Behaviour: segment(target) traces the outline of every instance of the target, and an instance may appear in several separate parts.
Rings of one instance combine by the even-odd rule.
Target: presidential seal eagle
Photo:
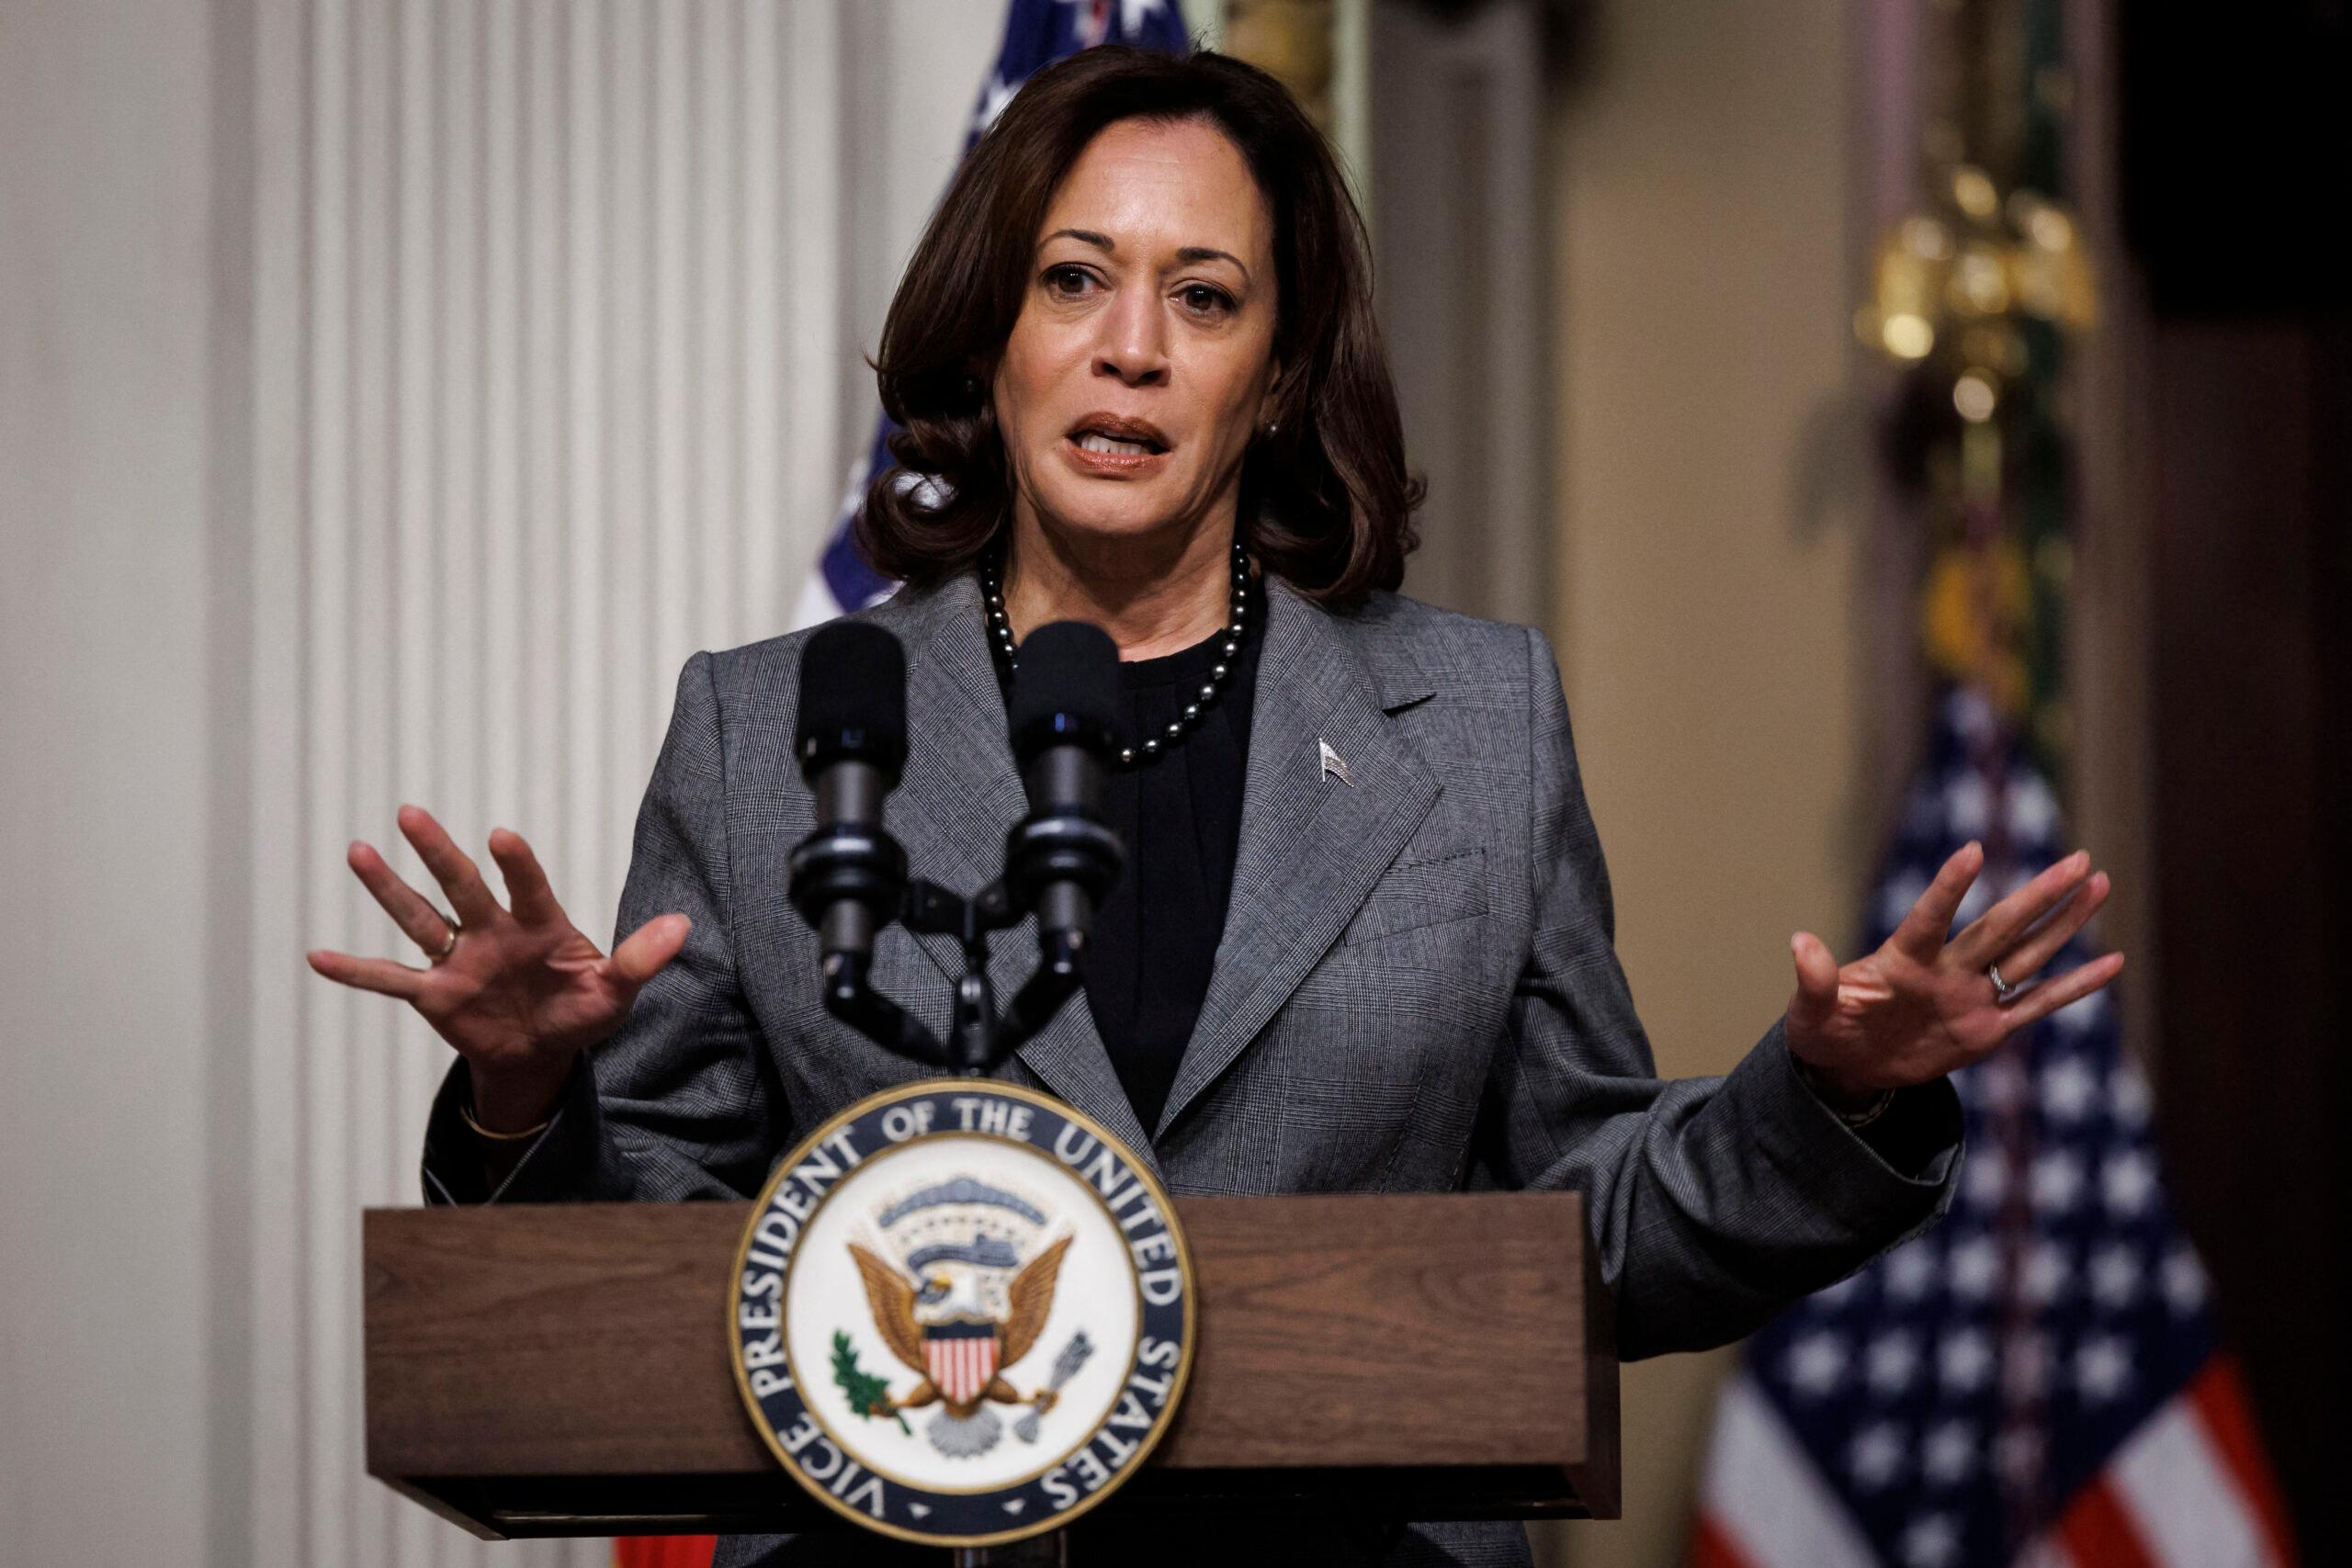
[[[1050,1314],[1059,1271],[1072,1236],[1066,1235],[1045,1247],[1000,1286],[1002,1274],[1016,1259],[987,1246],[923,1249],[910,1259],[910,1276],[856,1241],[847,1244],[864,1283],[875,1327],[892,1354],[922,1380],[903,1397],[883,1393],[873,1399],[866,1413],[879,1417],[939,1404],[948,1423],[933,1422],[930,1436],[944,1453],[976,1454],[993,1446],[1000,1427],[983,1406],[989,1403],[1032,1405],[1040,1415],[1051,1409],[1057,1396],[1051,1386],[1023,1395],[1002,1373],[1032,1350]]]

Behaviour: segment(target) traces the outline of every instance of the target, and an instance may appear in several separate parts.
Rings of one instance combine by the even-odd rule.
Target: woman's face
[[[1206,522],[1229,528],[1241,460],[1256,428],[1271,415],[1276,298],[1272,214],[1239,151],[1209,122],[1124,120],[1108,127],[1091,142],[1055,193],[1038,235],[1026,295],[995,374],[992,395],[1023,523],[1099,539],[1192,532]]]

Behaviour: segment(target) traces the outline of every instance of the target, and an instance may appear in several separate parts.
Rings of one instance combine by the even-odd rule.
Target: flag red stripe
[[[2117,1491],[2102,1475],[2080,1490],[2059,1521],[2054,1534],[2076,1564],[2097,1564],[2098,1568],[2156,1568],[2156,1561]]]
[[[615,1542],[615,1568],[710,1568],[717,1541],[716,1536],[622,1538]]]
[[[1702,1510],[1695,1523],[1688,1554],[1688,1568],[1753,1568],[1711,1513]]]
[[[2282,1497],[2267,1462],[2234,1356],[2217,1353],[2189,1386],[2190,1397],[2208,1432],[2248,1500],[2278,1562],[2290,1567],[2298,1561]]]

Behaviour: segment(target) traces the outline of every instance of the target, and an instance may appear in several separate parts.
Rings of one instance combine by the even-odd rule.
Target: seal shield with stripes
[[[926,1363],[933,1382],[951,1406],[975,1404],[995,1376],[1001,1340],[995,1324],[960,1320],[926,1326],[923,1331]]]

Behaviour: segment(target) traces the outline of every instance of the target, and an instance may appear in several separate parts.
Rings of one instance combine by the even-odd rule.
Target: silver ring
[[[456,921],[444,915],[444,919],[449,928],[448,939],[443,948],[432,955],[431,962],[437,964],[447,961],[456,950],[462,930]]]
[[[1987,966],[1986,973],[1996,990],[1997,1005],[2007,1005],[2018,992],[2021,987],[2006,983],[1998,971],[1997,963]]]

